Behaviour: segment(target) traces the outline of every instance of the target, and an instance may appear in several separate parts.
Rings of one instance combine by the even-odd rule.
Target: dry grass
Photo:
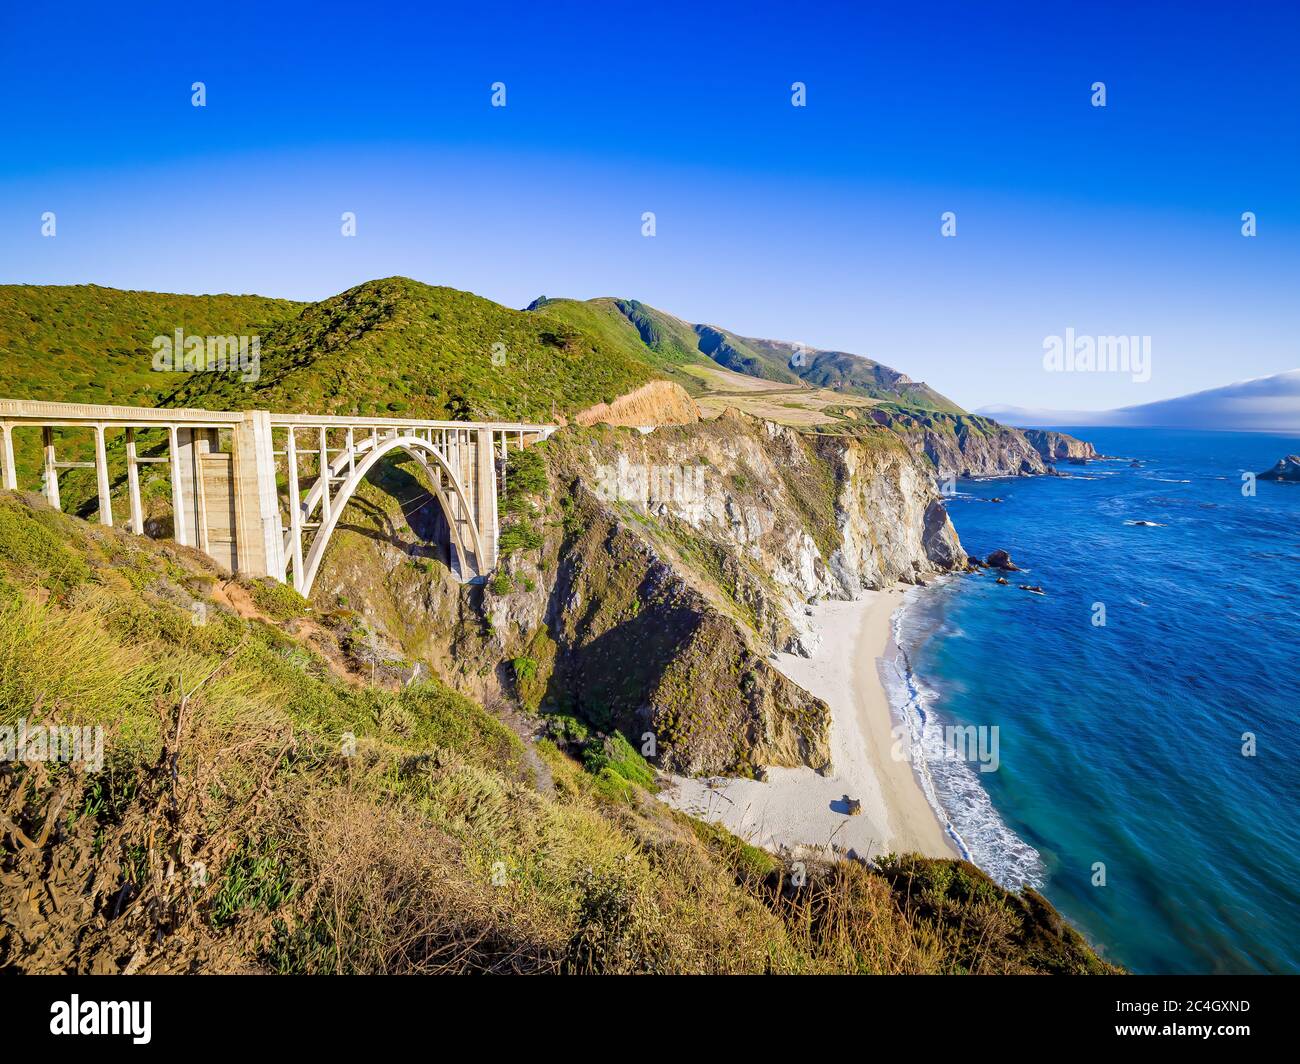
[[[11,495],[0,495],[0,532],[8,521],[49,565],[0,550],[0,725],[22,719],[106,726],[104,772],[44,763],[0,763],[0,968],[32,972],[266,971],[339,973],[544,972],[921,972],[1079,969],[1096,961],[1086,948],[1048,927],[1041,912],[945,862],[890,867],[884,875],[850,862],[810,869],[808,883],[795,889],[781,863],[723,832],[666,809],[633,781],[615,789],[545,742],[530,761],[515,735],[481,708],[434,682],[394,692],[346,682],[312,649],[272,624],[222,608],[211,596],[211,572],[190,553],[93,528]],[[72,581],[46,535],[80,564]],[[207,607],[205,625],[191,624],[196,600]]]

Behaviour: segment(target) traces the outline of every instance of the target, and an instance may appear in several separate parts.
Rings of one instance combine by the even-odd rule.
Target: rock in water
[[[1292,454],[1279,459],[1274,467],[1257,475],[1257,480],[1283,481],[1288,482],[1300,482],[1300,455]]]
[[[995,583],[1002,585],[1009,585],[1009,581],[1004,577],[998,577]]]
[[[1002,549],[998,549],[990,553],[985,560],[985,564],[990,568],[994,568],[1006,571],[1019,571],[1019,567],[1013,563],[1008,552]]]

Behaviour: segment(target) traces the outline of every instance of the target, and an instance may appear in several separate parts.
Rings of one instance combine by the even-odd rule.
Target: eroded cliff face
[[[540,547],[512,552],[491,585],[457,589],[435,563],[414,563],[394,521],[384,535],[353,534],[345,550],[332,549],[317,585],[321,602],[340,597],[368,617],[407,658],[426,660],[450,681],[480,699],[517,698],[526,708],[570,712],[605,730],[620,729],[639,747],[653,734],[658,765],[673,772],[749,774],[766,765],[829,767],[829,708],[776,671],[766,659],[777,650],[809,653],[813,641],[805,610],[818,597],[848,598],[860,591],[963,567],[966,560],[926,463],[889,432],[867,428],[852,436],[816,436],[730,412],[711,422],[660,428],[649,434],[603,426],[563,429],[537,451],[545,456],[547,489],[515,509],[540,535]]]
[[[580,425],[606,424],[624,426],[650,426],[674,424],[688,424],[701,421],[701,411],[687,391],[678,384],[668,381],[654,380],[608,404],[602,402],[577,414],[573,420]]]
[[[1021,430],[978,415],[910,412],[874,407],[869,414],[874,421],[899,435],[917,453],[928,457],[939,477],[997,477],[1050,474],[1056,461],[1083,460],[1097,456],[1091,444],[1063,433],[1040,430]]]
[[[1038,429],[1025,429],[1020,431],[1048,462],[1064,461],[1071,462],[1083,462],[1097,458],[1098,455],[1093,444],[1058,431]]]

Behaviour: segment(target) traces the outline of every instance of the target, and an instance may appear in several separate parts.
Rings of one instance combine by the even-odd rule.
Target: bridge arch
[[[340,471],[351,459],[355,463],[346,480],[332,497],[328,516],[323,515],[303,562],[302,580],[294,582],[304,596],[309,596],[327,547],[347,505],[366,476],[385,456],[397,449],[413,455],[430,475],[431,486],[451,530],[452,544],[459,560],[462,573],[473,570],[473,575],[485,575],[483,537],[474,520],[461,520],[450,499],[454,498],[465,514],[473,514],[472,500],[457,474],[437,447],[423,437],[412,435],[400,435],[382,439],[361,441],[351,455],[343,454],[335,461]],[[318,484],[309,494],[303,505],[309,514],[323,497],[323,488]],[[472,567],[468,565],[467,548],[461,528],[462,523],[468,525],[474,561]],[[451,490],[451,497],[441,488],[439,472],[447,477]]]

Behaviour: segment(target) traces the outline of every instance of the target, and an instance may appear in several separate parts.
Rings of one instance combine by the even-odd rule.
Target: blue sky
[[[731,5],[335,5],[7,5],[0,17],[0,282],[83,283],[184,292],[251,292],[316,300],[373,277],[403,274],[522,306],[538,295],[624,295],[739,332],[864,353],[921,378],[970,408],[997,402],[1078,410],[1143,402],[1300,366],[1300,87],[1294,68],[1300,21],[1296,5],[1080,4],[1072,14],[1012,3],[801,5],[751,3]],[[1152,376],[1044,373],[1043,339],[1070,328],[1077,334],[1151,336]],[[957,237],[940,237],[941,212],[957,213]],[[1259,236],[1241,236],[1241,212],[1257,213]],[[340,236],[341,212],[357,213],[357,237]],[[57,212],[57,237],[40,236],[43,211]],[[807,107],[790,106],[792,82],[807,83]],[[207,84],[207,107],[190,106],[192,82]],[[494,81],[507,84],[507,107],[489,106]],[[1106,82],[1107,107],[1091,107],[1091,84]],[[641,236],[642,212],[656,212],[657,236]]]

